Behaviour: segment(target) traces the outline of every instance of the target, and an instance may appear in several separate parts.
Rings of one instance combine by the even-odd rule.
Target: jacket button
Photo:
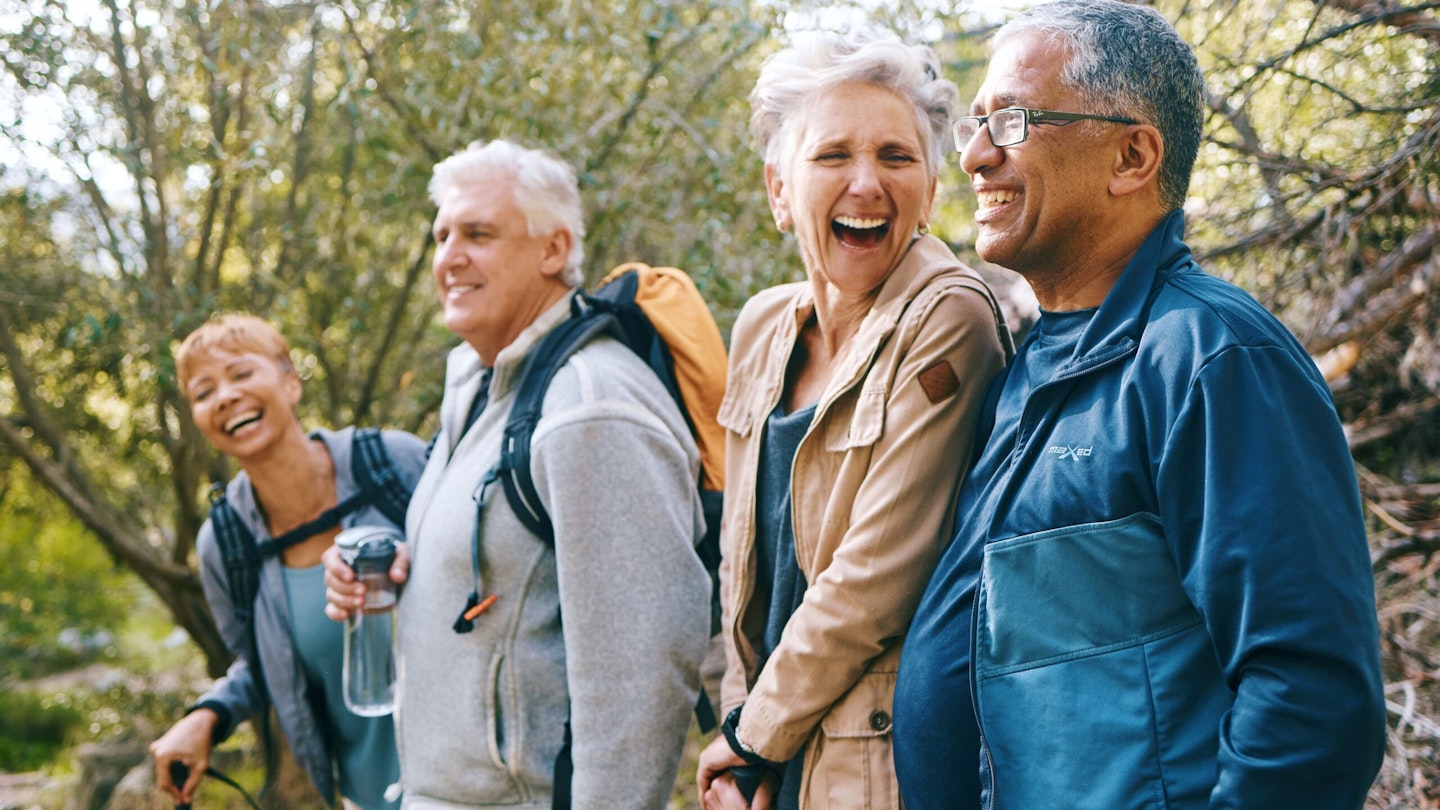
[[[888,730],[891,724],[891,718],[884,710],[876,710],[870,715],[869,720],[872,729],[878,732],[882,732]]]

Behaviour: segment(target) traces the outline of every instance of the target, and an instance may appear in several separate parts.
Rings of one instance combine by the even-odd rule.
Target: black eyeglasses
[[[1096,120],[1132,125],[1141,123],[1133,119],[1124,117],[1053,111],[1015,107],[996,111],[987,116],[967,116],[956,119],[952,127],[957,152],[963,152],[965,147],[979,130],[988,123],[987,132],[992,143],[996,148],[1011,146],[1024,142],[1028,137],[1028,124],[1033,123],[1051,123]]]

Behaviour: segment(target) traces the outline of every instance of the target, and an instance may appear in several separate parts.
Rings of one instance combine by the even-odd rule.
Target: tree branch
[[[43,484],[63,500],[88,528],[100,537],[105,546],[124,562],[139,572],[150,569],[165,577],[177,579],[194,576],[188,567],[178,566],[156,558],[146,545],[138,541],[139,533],[124,526],[120,516],[91,499],[71,482],[60,464],[37,453],[11,419],[0,416],[0,438],[26,465]]]
[[[359,49],[366,68],[366,75],[375,82],[378,94],[397,114],[408,133],[419,143],[426,154],[432,161],[438,163],[444,158],[445,153],[431,142],[427,131],[412,121],[410,108],[401,102],[390,89],[377,70],[375,57],[371,50],[365,45],[353,19],[345,12],[347,29],[355,46]]]
[[[1346,425],[1345,430],[1349,447],[1353,451],[1396,435],[1440,407],[1440,396],[1431,396],[1422,400],[1407,402],[1384,414],[1359,425]]]
[[[1329,314],[1322,320],[1331,326],[1323,333],[1307,341],[1307,349],[1317,355],[1347,341],[1370,336],[1432,297],[1435,276],[1440,267],[1440,257],[1436,254],[1440,245],[1440,231],[1431,228],[1410,236],[1399,250],[1389,253],[1371,270],[1362,274],[1334,296]],[[1404,284],[1406,276],[1412,279],[1412,283]]]
[[[434,238],[427,228],[422,244],[406,275],[406,279],[393,303],[380,343],[375,348],[375,358],[370,364],[363,383],[359,400],[361,404],[355,411],[355,421],[362,421],[362,417],[367,416],[369,407],[372,403],[385,365],[383,361],[396,348],[398,336],[408,308],[408,304],[427,267],[427,257]],[[376,284],[383,278],[383,274],[376,276]]]
[[[32,430],[39,442],[49,450],[59,467],[69,470],[74,468],[73,454],[65,440],[63,429],[52,420],[45,405],[36,398],[37,385],[12,330],[12,321],[8,306],[0,305],[0,355],[5,358],[11,375],[14,391],[27,426]]]

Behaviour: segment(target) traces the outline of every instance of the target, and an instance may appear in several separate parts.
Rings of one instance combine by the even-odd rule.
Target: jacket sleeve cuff
[[[737,718],[736,729],[739,738],[749,745],[757,755],[771,762],[785,762],[794,757],[804,743],[808,733],[799,736],[782,727],[764,702],[753,693],[744,705],[746,709],[742,716]]]
[[[759,755],[738,736],[737,727],[741,717],[743,706],[737,706],[729,712],[721,726],[721,731],[732,751],[749,765],[762,766],[779,770],[779,765]]]
[[[204,699],[186,709],[185,716],[199,709],[207,709],[215,713],[217,717],[217,722],[212,733],[212,745],[218,744],[228,738],[233,730],[234,716],[229,707],[219,701],[211,699]]]

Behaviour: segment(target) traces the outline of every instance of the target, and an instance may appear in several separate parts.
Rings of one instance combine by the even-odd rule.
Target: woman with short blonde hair
[[[213,519],[205,522],[196,539],[202,585],[220,633],[235,659],[228,671],[173,727],[149,746],[157,768],[157,785],[179,803],[190,804],[208,765],[213,745],[227,738],[241,721],[262,716],[273,707],[290,750],[322,797],[366,810],[394,810],[399,802],[389,789],[400,777],[391,717],[359,717],[346,710],[341,691],[342,627],[324,616],[325,586],[319,557],[343,527],[374,524],[402,527],[368,495],[351,461],[355,429],[306,431],[296,411],[304,389],[290,357],[290,343],[269,322],[247,314],[223,314],[203,324],[185,339],[176,353],[176,376],[196,425],[214,447],[237,462],[241,470],[225,488],[225,503],[258,546],[288,537],[296,541],[262,560],[253,606],[238,604]],[[384,430],[378,441],[407,498],[424,465],[425,444],[409,433]],[[342,503],[354,507],[332,526],[312,531],[313,522]],[[171,781],[171,762],[187,765],[190,774],[182,785]]]

